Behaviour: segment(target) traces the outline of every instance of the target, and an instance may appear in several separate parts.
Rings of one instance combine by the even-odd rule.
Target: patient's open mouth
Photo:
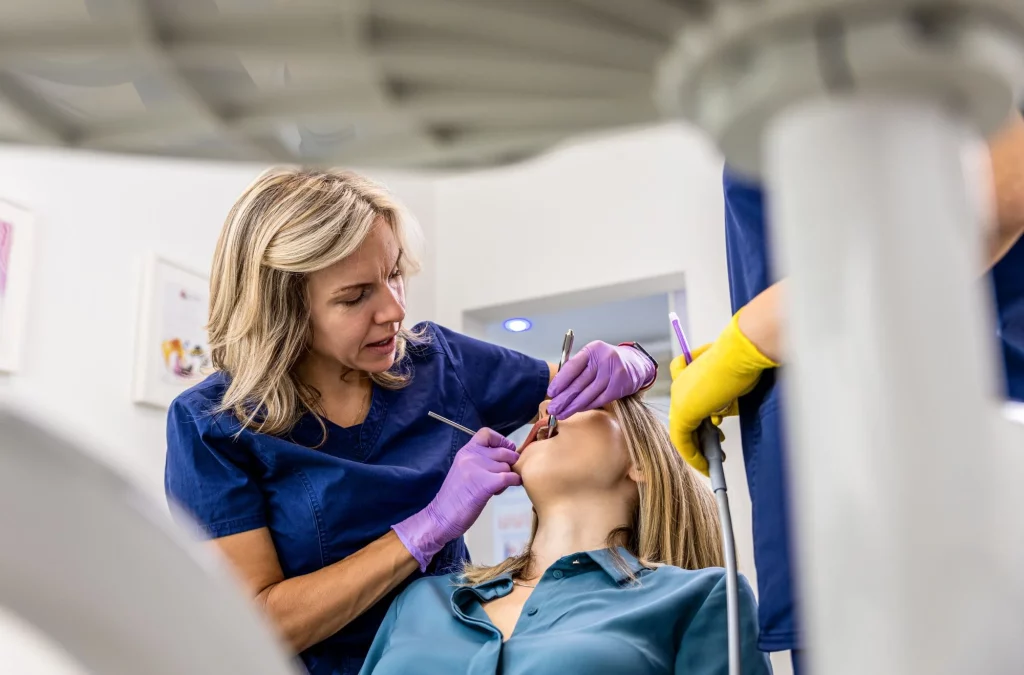
[[[545,416],[539,419],[533,426],[518,452],[522,453],[525,448],[534,442],[546,440],[549,438],[548,425],[549,418]],[[557,435],[557,426],[555,430],[550,436]]]

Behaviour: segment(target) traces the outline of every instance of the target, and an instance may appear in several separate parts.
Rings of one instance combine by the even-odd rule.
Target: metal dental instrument
[[[734,535],[723,464],[724,458],[718,428],[708,419],[704,419],[698,430],[701,450],[707,461],[713,491],[715,495],[722,527],[723,549],[726,566],[726,586],[729,675],[741,675],[740,632],[738,598],[738,575]],[[692,361],[692,356],[678,317],[674,312],[669,315],[671,324],[679,342],[685,360],[688,366]]]
[[[574,334],[571,328],[566,333],[563,342],[561,355],[558,369],[559,373],[565,363],[569,358],[574,342]],[[549,416],[547,431],[547,438],[551,438],[554,434],[558,422],[554,416]]]
[[[428,416],[455,428],[471,436],[474,436],[476,432],[464,426],[446,418],[431,411],[428,411]]]

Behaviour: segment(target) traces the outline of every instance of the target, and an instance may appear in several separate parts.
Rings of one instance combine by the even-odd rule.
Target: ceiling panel
[[[0,132],[6,140],[133,153],[223,155],[259,161],[343,163],[420,167],[486,166],[527,157],[576,134],[657,120],[651,96],[654,67],[670,41],[658,27],[683,14],[674,0],[631,0],[631,15],[647,19],[626,21],[619,6],[604,0],[49,0],[5,0],[0,5]]]

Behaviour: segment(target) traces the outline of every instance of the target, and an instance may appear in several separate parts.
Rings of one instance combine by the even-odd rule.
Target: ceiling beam
[[[487,95],[444,92],[435,92],[429,95],[418,96],[405,105],[413,115],[434,125],[448,125],[526,127],[540,125],[555,126],[563,124],[631,123],[646,122],[657,118],[656,108],[651,100],[608,97],[524,97],[512,95]]]
[[[372,10],[375,0],[347,0],[340,10],[345,18],[343,26],[347,43],[359,61],[361,71],[372,74],[373,96],[361,97],[357,107],[371,110],[372,120],[366,120],[376,134],[392,129],[398,129],[415,136],[418,144],[429,144],[434,140],[422,120],[398,103],[388,72],[373,55]],[[324,109],[328,117],[337,117],[338,112],[353,105],[343,106],[336,103],[331,106],[333,114]],[[348,94],[352,89],[347,87],[343,90]]]
[[[510,157],[520,159],[542,152],[558,143],[595,130],[587,125],[572,125],[574,126],[545,128],[526,131],[494,131],[467,133],[418,152],[396,144],[389,148],[374,146],[356,154],[338,156],[339,162],[369,167],[380,166],[396,166],[410,168],[422,168],[471,165],[484,166]]]
[[[9,73],[0,70],[0,102],[15,115],[22,128],[26,141],[49,145],[65,145],[73,140],[76,130],[56,113],[52,106],[46,103],[42,97]]]
[[[390,106],[371,96],[372,91],[362,92],[341,92],[280,93],[254,100],[244,107],[235,108],[221,118],[220,125],[234,133],[251,133],[265,131],[283,123],[317,119],[333,119],[358,125],[364,124],[377,130],[410,129],[420,122],[437,126],[500,126],[523,127],[579,122],[591,124],[604,123],[640,123],[657,119],[657,112],[651,99],[590,96],[559,97],[457,92],[437,92],[413,95],[396,101]],[[78,143],[87,147],[109,147],[148,141],[154,138],[179,137],[186,138],[206,130],[209,126],[203,119],[182,115],[180,111],[165,111],[161,113],[150,112],[94,125],[82,130]]]
[[[247,135],[229,125],[222,112],[202,95],[183,74],[173,55],[166,47],[162,30],[156,23],[148,4],[149,0],[133,0],[135,30],[142,38],[141,43],[146,50],[150,64],[156,67],[158,74],[166,80],[189,105],[193,112],[192,117],[206,123],[211,130],[254,150],[260,160],[272,162],[287,162],[295,159],[295,155],[281,143],[272,139]],[[80,138],[79,143],[84,144],[87,139]]]
[[[557,54],[624,67],[648,67],[664,53],[669,43],[615,30],[591,21],[584,11],[574,19],[556,18],[547,13],[532,12],[524,3],[512,4],[461,2],[453,0],[374,0],[372,10],[375,15],[404,23],[448,32],[460,32],[473,38],[520,48],[526,51],[538,50],[542,53]]]
[[[0,64],[9,64],[32,60],[41,57],[77,57],[87,54],[126,56],[140,52],[142,46],[139,35],[132,31],[131,26],[120,23],[68,22],[49,21],[44,23],[23,25],[8,23],[0,25]]]
[[[665,40],[675,40],[679,30],[687,23],[698,19],[693,14],[680,6],[672,4],[665,0],[629,0],[625,3],[621,0],[571,0],[574,2],[621,22],[641,29],[652,35]]]
[[[394,20],[428,30],[437,29],[447,35],[460,32],[476,41],[492,41],[524,56],[542,54],[566,56],[628,69],[648,69],[667,47],[667,42],[619,31],[591,21],[584,10],[577,21],[529,11],[529,7],[474,4],[449,0],[371,0],[361,9],[355,0],[349,0],[342,5],[356,8],[348,11]],[[184,62],[194,62],[215,53],[252,53],[264,55],[319,55],[335,52],[340,58],[358,48],[346,39],[347,20],[344,13],[334,9],[329,12],[278,10],[248,16],[233,14],[178,19],[160,26],[161,46],[180,55]],[[45,56],[93,54],[123,56],[148,52],[149,34],[138,32],[138,23],[125,21],[108,23],[72,22],[0,26],[0,64]]]
[[[516,89],[523,92],[595,93],[650,92],[653,81],[653,72],[650,68],[634,70],[596,64],[575,62],[559,57],[521,53],[506,49],[483,48],[471,45],[460,46],[442,42],[405,42],[396,44],[387,43],[374,45],[373,55],[390,76],[408,81],[459,83],[471,89],[474,85]]]

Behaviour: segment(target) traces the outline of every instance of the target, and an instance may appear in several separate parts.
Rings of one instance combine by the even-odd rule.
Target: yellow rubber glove
[[[763,355],[739,330],[737,313],[728,326],[714,343],[703,346],[692,353],[693,361],[688,367],[683,356],[678,357],[671,362],[672,387],[669,425],[672,442],[687,463],[707,475],[709,466],[701,451],[696,431],[704,419],[711,418],[714,425],[719,425],[723,417],[738,414],[738,398],[752,390],[757,383],[763,370],[779,366]]]

